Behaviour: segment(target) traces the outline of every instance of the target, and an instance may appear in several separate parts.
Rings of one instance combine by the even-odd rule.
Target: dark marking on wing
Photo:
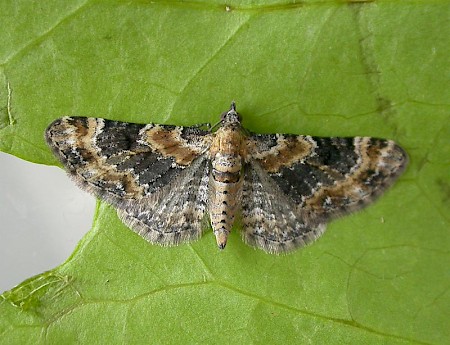
[[[283,193],[298,206],[299,211],[305,219],[311,222],[321,223],[336,217],[359,209],[371,201],[395,181],[407,164],[407,155],[394,141],[365,137],[343,138],[327,138],[303,136],[277,135],[278,145],[273,145],[274,134],[265,136],[252,136],[251,139],[263,141],[255,145],[259,150],[250,151],[254,164],[259,164],[269,175]],[[275,170],[273,164],[266,164],[272,159],[289,147],[289,158],[282,159]],[[292,142],[298,142],[305,143],[297,147],[293,147]],[[267,138],[267,144],[263,143]],[[268,151],[263,150],[269,147]]]
[[[325,224],[314,223],[310,224],[302,216],[294,202],[286,195],[281,193],[277,185],[267,174],[259,164],[250,164],[247,167],[243,186],[241,219],[242,225],[242,237],[247,244],[258,247],[270,253],[283,253],[291,251],[299,247],[304,246],[312,242],[320,236],[325,230]]]
[[[56,155],[65,166],[71,175],[81,187],[118,207],[123,204],[123,200],[138,199],[158,191],[179,175],[182,170],[208,148],[210,133],[196,128],[185,128],[181,127],[149,124],[145,125],[93,118],[75,117],[66,117],[54,121],[48,128],[46,132],[46,139]],[[194,142],[190,142],[179,136],[183,132],[198,139]]]
[[[208,228],[205,215],[208,201],[208,189],[210,165],[207,159],[203,156],[196,160],[179,175],[177,179],[171,181],[165,191],[128,204],[117,212],[124,223],[149,242],[161,245],[174,245],[198,239],[204,232]]]

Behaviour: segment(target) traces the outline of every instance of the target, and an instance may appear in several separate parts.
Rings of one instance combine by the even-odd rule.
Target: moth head
[[[221,121],[222,125],[231,125],[236,124],[240,125],[241,121],[241,117],[239,113],[236,112],[236,108],[234,100],[231,104],[230,110],[229,110],[221,115]]]

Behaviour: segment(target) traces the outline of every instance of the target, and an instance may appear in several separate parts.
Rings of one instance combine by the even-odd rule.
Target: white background
[[[0,152],[0,293],[11,288],[26,279],[32,276],[53,268],[66,260],[76,246],[78,242],[91,227],[95,205],[95,198],[79,189],[60,168],[34,164]]]

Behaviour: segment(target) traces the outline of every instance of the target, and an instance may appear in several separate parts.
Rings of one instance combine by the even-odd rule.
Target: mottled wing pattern
[[[141,236],[150,242],[162,245],[174,245],[198,239],[208,227],[206,212],[208,200],[208,189],[210,164],[204,155],[192,162],[190,167],[181,172],[177,179],[173,180],[165,190],[159,195],[158,200],[146,197],[130,203],[125,207],[118,210],[119,216],[123,222]]]
[[[181,127],[152,124],[145,125],[107,120],[99,118],[65,117],[53,122],[46,130],[46,140],[72,177],[81,187],[113,205],[118,209],[123,209],[120,214],[124,221],[138,233],[143,233],[143,227],[156,225],[151,221],[146,223],[138,212],[155,212],[154,219],[161,218],[162,224],[167,224],[170,211],[177,211],[183,201],[188,197],[201,200],[195,215],[188,215],[194,210],[186,209],[184,216],[193,220],[191,227],[195,237],[199,226],[199,212],[204,212],[204,195],[198,195],[205,185],[194,179],[194,175],[207,173],[202,155],[208,150],[211,140],[211,133],[195,127]],[[170,244],[172,234],[165,239],[161,238],[164,234],[147,236],[149,240],[156,238],[155,242]],[[168,190],[172,190],[175,197],[180,199],[176,202],[168,200]],[[175,234],[173,241],[188,239],[187,235],[179,237]],[[180,183],[173,185],[172,181],[178,180],[179,176],[187,184]],[[191,185],[187,182],[191,177],[195,183]],[[180,232],[190,230],[189,226],[185,227]],[[164,225],[154,231],[159,231]]]
[[[307,224],[298,211],[297,206],[288,196],[281,192],[279,187],[275,182],[263,169],[258,163],[253,162],[247,165],[244,180],[242,195],[242,206],[241,213],[242,237],[247,244],[258,247],[270,253],[276,253],[287,252],[296,248],[310,243],[322,234],[325,229],[324,224],[317,224],[311,225]]]
[[[106,120],[99,118],[71,117],[65,117],[55,121],[47,128],[46,139],[49,145],[71,175],[83,188],[91,192],[101,199],[106,200],[118,208],[128,199],[138,199],[158,192],[208,149],[211,138],[209,132],[201,130],[195,127],[180,127],[150,124],[146,125]]]
[[[274,134],[272,135],[252,135],[248,140],[248,160],[250,165],[259,166],[268,176],[266,181],[260,177],[259,185],[270,181],[274,194],[278,197],[284,196],[289,202],[293,213],[306,232],[317,227],[320,231],[316,231],[317,237],[325,228],[324,224],[334,218],[357,210],[372,201],[392,183],[400,175],[407,163],[407,154],[392,141],[367,137],[339,138],[326,138],[292,135]],[[253,202],[257,195],[255,187],[251,187],[254,180],[252,171],[259,170],[254,168],[247,173],[243,188],[250,191],[243,202]],[[244,237],[248,238],[254,235],[253,215],[243,212]],[[266,225],[266,237],[276,236],[279,230],[275,231]],[[282,234],[290,238],[303,236],[301,227],[297,233],[292,231],[290,235]],[[293,247],[285,246],[272,251],[285,251],[303,243],[296,241]]]

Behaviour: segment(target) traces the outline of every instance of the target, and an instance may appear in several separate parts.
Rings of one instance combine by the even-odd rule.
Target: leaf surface
[[[99,204],[92,228],[67,261],[53,270],[29,279],[4,295],[0,307],[0,336],[7,344],[40,343],[173,343],[298,343],[441,344],[450,338],[448,323],[450,306],[448,265],[449,259],[450,150],[449,81],[450,30],[448,20],[449,3],[443,0],[425,4],[415,1],[338,2],[236,1],[226,6],[216,2],[31,1],[1,2],[0,21],[5,24],[0,36],[0,150],[37,163],[58,164],[43,140],[44,129],[53,120],[64,115],[92,116],[132,122],[186,125],[215,121],[234,99],[248,129],[257,132],[272,132],[335,136],[371,136],[395,139],[410,154],[410,167],[395,186],[374,205],[357,214],[333,222],[318,243],[287,256],[268,255],[243,244],[237,232],[233,232],[225,251],[218,252],[211,232],[195,243],[168,249],[150,245],[123,226],[110,206]]]

